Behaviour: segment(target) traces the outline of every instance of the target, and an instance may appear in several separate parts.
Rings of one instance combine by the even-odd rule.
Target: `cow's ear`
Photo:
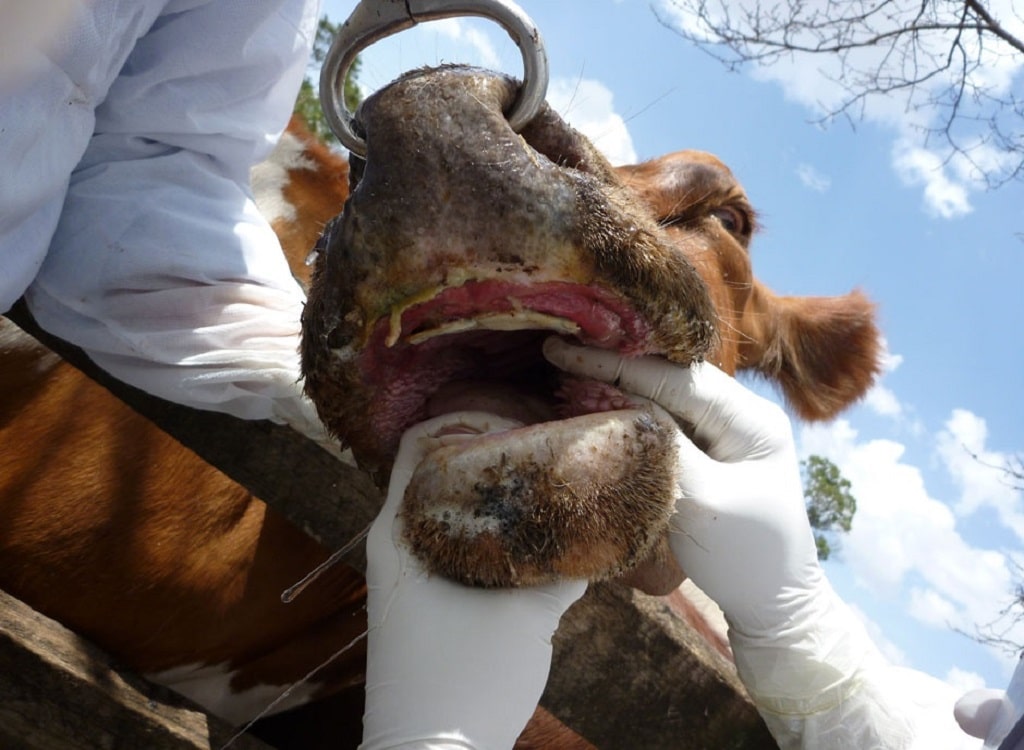
[[[789,404],[800,417],[807,420],[821,420],[831,418],[863,396],[871,386],[880,370],[881,338],[875,322],[875,305],[859,291],[836,297],[792,297],[776,295],[755,281],[750,307],[758,330],[741,350],[742,368],[753,369],[777,383]]]

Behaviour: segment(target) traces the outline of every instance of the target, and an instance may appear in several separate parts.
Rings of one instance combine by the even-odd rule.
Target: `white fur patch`
[[[293,170],[312,170],[316,168],[314,162],[305,154],[303,142],[289,132],[285,132],[268,158],[251,169],[250,176],[255,201],[261,213],[272,224],[279,220],[294,221],[297,217],[297,209],[285,199],[284,190],[289,181],[289,172]]]
[[[25,354],[30,355],[35,355],[33,366],[34,373],[41,376],[58,364],[61,358],[11,322],[0,318],[0,355],[16,356]]]
[[[260,685],[238,693],[231,686],[231,680],[238,672],[229,672],[226,664],[214,665],[189,664],[146,675],[146,679],[169,688],[203,707],[208,711],[236,725],[242,724],[254,718],[266,709],[291,686],[285,685]],[[272,715],[310,702],[320,685],[311,681],[295,687],[286,698],[276,705],[266,715]]]

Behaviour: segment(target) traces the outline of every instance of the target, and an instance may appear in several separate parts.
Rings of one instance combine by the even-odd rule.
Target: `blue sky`
[[[1024,260],[1024,191],[1019,181],[989,192],[912,137],[902,103],[889,100],[869,107],[866,121],[819,128],[814,104],[832,97],[815,61],[797,61],[774,70],[731,73],[669,29],[658,18],[681,22],[661,0],[520,0],[546,40],[552,79],[548,99],[569,122],[590,136],[618,164],[686,148],[704,149],[722,157],[742,182],[766,225],[751,249],[756,275],[779,294],[839,294],[858,286],[876,301],[889,352],[886,373],[870,396],[831,425],[796,426],[801,452],[827,455],[850,477],[859,507],[853,530],[826,569],[839,593],[855,608],[890,658],[961,686],[1005,686],[1015,659],[955,633],[994,621],[1011,596],[1014,560],[1024,565],[1024,497],[997,472],[970,458],[969,450],[995,465],[1024,452],[1024,355],[1022,273]],[[375,45],[364,56],[360,84],[373,91],[410,67],[441,62],[471,62],[521,76],[520,54],[496,24],[466,19],[427,24]],[[323,9],[335,22],[345,19],[355,2],[328,0]],[[1019,98],[1024,92],[1024,62],[1003,72]],[[1024,626],[1009,634],[1024,645]]]

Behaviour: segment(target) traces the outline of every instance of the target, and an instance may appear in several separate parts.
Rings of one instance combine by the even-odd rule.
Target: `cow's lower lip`
[[[633,408],[528,425],[463,413],[435,433],[433,444],[415,469],[405,493],[402,511],[404,537],[425,568],[472,586],[534,586],[569,578],[601,579],[616,576],[645,560],[667,529],[674,506],[674,423],[650,410]]]

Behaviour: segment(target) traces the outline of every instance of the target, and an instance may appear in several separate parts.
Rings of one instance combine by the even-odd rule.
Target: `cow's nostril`
[[[564,124],[559,121],[548,128],[542,128],[546,123],[538,123],[523,133],[528,145],[541,155],[558,167],[585,171],[589,171],[588,164],[592,159],[592,155],[581,146],[580,136],[567,128]]]
[[[611,165],[601,153],[583,136],[563,121],[549,106],[545,106],[537,116],[521,133],[528,146],[559,168],[573,170],[597,176],[604,182],[618,183]]]

